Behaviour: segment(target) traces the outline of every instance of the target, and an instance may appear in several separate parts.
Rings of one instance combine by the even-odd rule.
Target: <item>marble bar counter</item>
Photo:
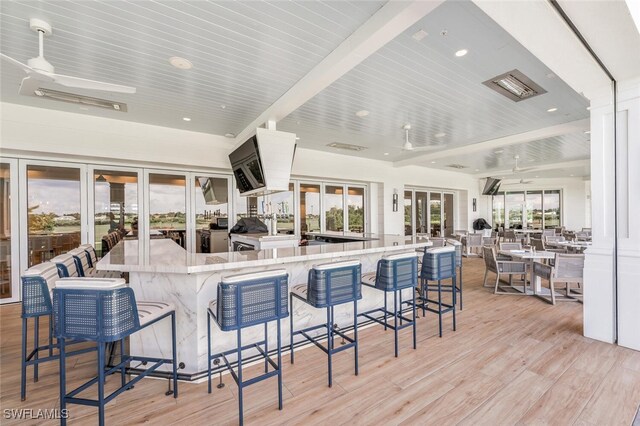
[[[376,235],[365,241],[209,254],[189,253],[170,239],[152,239],[141,246],[138,240],[123,240],[98,262],[97,269],[125,272],[129,273],[129,286],[135,291],[137,300],[162,301],[173,303],[176,308],[178,351],[178,361],[186,365],[179,372],[184,379],[198,379],[207,369],[207,307],[217,296],[217,286],[223,276],[277,269],[286,269],[289,274],[289,287],[307,282],[307,271],[315,264],[348,259],[358,259],[362,264],[362,273],[375,271],[377,262],[383,255],[413,250],[431,245],[428,240],[400,236]],[[170,357],[171,344],[169,322],[162,321],[130,337],[131,353],[140,355]],[[325,310],[315,309],[296,301],[290,311],[294,319],[296,329],[322,323],[326,320]],[[214,323],[212,329],[212,345],[214,353],[236,348],[236,333],[222,333]],[[359,311],[383,306],[383,293],[363,286],[363,297],[359,304]],[[353,322],[352,306],[348,304],[335,308],[336,323],[347,326]],[[263,326],[257,326],[243,330],[243,344],[263,339]],[[289,320],[282,321],[282,345],[289,343]],[[269,327],[269,344],[271,348],[275,347],[275,321]],[[404,298],[408,298],[412,295],[408,290]]]

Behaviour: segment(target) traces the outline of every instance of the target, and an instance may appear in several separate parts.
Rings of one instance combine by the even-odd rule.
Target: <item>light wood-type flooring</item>
[[[290,364],[288,354],[284,354],[284,410],[278,411],[276,379],[270,379],[247,388],[245,392],[245,423],[257,425],[286,424],[367,425],[388,424],[481,425],[541,424],[566,425],[630,425],[640,404],[640,352],[587,339],[582,336],[582,304],[564,303],[554,306],[534,297],[495,295],[481,284],[484,267],[481,259],[465,259],[464,278],[464,310],[458,314],[458,332],[450,329],[450,318],[446,317],[444,337],[437,337],[437,317],[433,314],[418,320],[418,350],[411,349],[410,328],[401,332],[400,358],[393,357],[393,333],[377,325],[360,331],[360,376],[353,376],[353,352],[349,350],[334,356],[334,387],[326,386],[326,355],[314,347],[297,350],[295,366]],[[208,395],[205,384],[181,383],[179,399],[164,396],[167,380],[144,379],[131,390],[123,393],[107,406],[107,425],[121,425],[147,423],[155,425],[171,424],[204,425],[237,423],[237,387],[229,375],[224,375],[225,387]],[[20,364],[20,306],[15,304],[0,306],[0,424],[15,423],[4,418],[5,409],[58,407],[58,367],[56,362],[41,365],[39,383],[28,382],[27,401],[21,402],[19,396]],[[96,373],[95,352],[68,359],[69,390]],[[97,408],[71,405],[69,425],[97,424]],[[107,380],[107,389],[116,388],[120,376],[114,375]],[[259,374],[262,366],[253,366],[244,372]],[[58,421],[31,421],[24,424],[54,424]]]

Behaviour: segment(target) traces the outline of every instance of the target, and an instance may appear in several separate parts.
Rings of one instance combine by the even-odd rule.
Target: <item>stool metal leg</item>
[[[265,349],[265,353],[268,354],[268,323],[265,322],[264,327],[265,344],[264,345]],[[264,369],[265,373],[268,373],[268,360],[265,356],[264,365]]]
[[[60,397],[60,409],[61,413],[65,413],[66,409],[66,370],[65,339],[58,339],[59,347],[59,375]],[[61,426],[65,426],[67,418],[65,415],[61,415],[61,419],[60,420]]]
[[[328,386],[332,388],[332,351],[333,347],[332,324],[332,320],[329,306],[326,310],[327,320],[326,326],[327,330],[327,338],[328,360]]]
[[[34,332],[34,348],[35,352],[33,356],[33,359],[37,361],[39,358],[39,353],[38,349],[39,343],[39,317],[35,317]],[[34,382],[38,382],[38,377],[39,369],[38,362],[34,363]]]
[[[439,278],[438,283],[438,307],[439,327],[439,337],[442,337],[442,290],[441,281]]]
[[[26,372],[27,364],[26,366],[27,348],[27,318],[22,318],[22,348],[21,371],[21,399],[23,402],[26,398]]]
[[[394,321],[394,336],[395,354],[396,359],[398,356],[398,318],[397,295],[398,291],[393,291],[394,297],[393,305]],[[385,315],[386,317],[386,313],[385,311]]]
[[[412,318],[413,322],[412,326],[413,332],[413,349],[417,349],[416,328],[416,293],[414,289],[412,287],[412,293],[413,297],[412,304]]]
[[[453,330],[456,331],[456,298],[457,298],[455,289],[456,287],[456,277],[455,273],[452,277],[452,285],[454,290],[453,293],[452,309],[453,321]]]
[[[99,426],[104,426],[104,420],[105,408],[104,395],[105,373],[104,365],[105,361],[105,344],[98,342],[98,396],[99,422]]]
[[[464,309],[463,308],[463,288],[462,270],[462,266],[459,267],[460,282],[459,280],[460,298],[460,310]]]
[[[384,329],[386,332],[387,328],[387,313],[388,309],[387,304],[387,293],[385,292],[383,293],[384,301],[384,313],[385,311],[384,318]]]
[[[126,376],[125,374],[126,370],[126,366],[123,364],[121,368],[121,386],[124,387],[126,383]],[[124,338],[120,340],[121,352],[121,357],[120,362],[122,362],[125,358],[125,340]]]
[[[175,312],[171,314],[172,330],[172,356],[173,378],[173,394],[174,398],[178,398],[178,393],[177,370],[178,367],[177,362],[177,345],[176,322],[176,318]]]
[[[211,315],[207,310],[207,333],[208,355],[208,365],[207,369],[208,387],[208,393],[212,393],[211,380]]]
[[[289,295],[290,302],[289,304],[291,312],[289,316],[290,322],[290,363],[294,365],[294,342],[293,333],[294,335],[293,314],[294,310],[293,309],[293,298],[292,294]]]
[[[53,315],[49,315],[49,337],[48,341],[49,349],[49,357],[53,356],[53,338],[54,328],[53,319]]]
[[[237,353],[238,371],[237,375],[238,379],[238,392],[239,414],[239,422],[240,426],[244,425],[243,424],[243,390],[242,367],[242,359],[241,332],[241,328],[238,327],[237,334]]]
[[[357,309],[357,300],[354,300],[354,339],[355,343],[354,347],[355,367],[355,375],[357,376],[359,372],[358,355],[358,338],[357,334],[358,330],[357,331],[358,326],[357,321],[358,316]]]
[[[281,321],[279,318],[277,321],[277,353],[278,375],[278,390],[279,410],[283,410],[283,400],[282,391],[283,387],[282,378],[282,368],[281,351],[282,353],[281,344]]]

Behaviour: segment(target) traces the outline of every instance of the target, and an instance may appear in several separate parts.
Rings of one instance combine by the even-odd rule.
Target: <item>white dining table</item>
[[[511,286],[515,289],[527,295],[542,296],[550,296],[550,290],[544,288],[543,290],[541,279],[533,275],[533,265],[536,260],[544,260],[555,259],[556,252],[523,250],[500,250],[499,253],[506,256],[524,261],[529,260],[529,273],[530,277],[529,281],[531,289],[526,287],[526,282],[522,289],[518,288],[520,286]]]
[[[524,234],[526,238],[526,243],[530,245],[530,236],[533,234],[542,234],[543,232],[542,230],[534,229],[514,229],[515,234]]]

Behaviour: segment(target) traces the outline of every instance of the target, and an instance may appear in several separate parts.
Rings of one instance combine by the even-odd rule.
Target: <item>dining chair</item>
[[[499,260],[496,255],[495,247],[486,246],[482,248],[485,267],[485,272],[483,282],[483,287],[492,287],[487,285],[487,280],[489,272],[496,274],[496,279],[494,287],[494,294],[524,294],[517,291],[512,287],[513,277],[518,275],[522,276],[523,287],[526,287],[527,262],[508,260]],[[500,285],[500,277],[506,274],[509,278],[509,286],[507,287]],[[509,287],[509,290],[504,289]]]
[[[582,289],[585,254],[569,254],[557,253],[554,262],[554,266],[537,262],[534,262],[533,271],[533,275],[549,281],[550,296],[548,298],[543,296],[546,300],[550,300],[553,305],[558,301],[582,301]],[[559,295],[556,291],[556,283],[561,283],[565,284],[565,293]],[[571,286],[576,284],[577,288]]]

